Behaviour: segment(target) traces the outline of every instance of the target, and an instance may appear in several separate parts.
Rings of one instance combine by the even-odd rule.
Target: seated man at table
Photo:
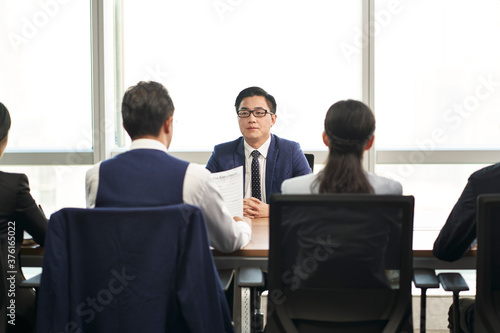
[[[212,179],[209,172],[202,167],[176,158],[167,153],[173,134],[173,121],[174,105],[165,87],[155,82],[141,82],[128,89],[123,97],[122,108],[123,125],[132,140],[131,150],[98,164],[86,172],[86,187],[87,207],[150,207],[185,203],[200,207],[206,220],[210,243],[216,250],[226,253],[235,251],[245,246],[251,238],[251,223],[247,218],[231,217],[217,186]]]
[[[275,123],[277,118],[276,111],[276,103],[275,98],[260,87],[250,87],[241,91],[234,102],[242,137],[230,142],[220,144],[216,146],[207,164],[206,168],[212,172],[226,171],[240,166],[244,166],[244,216],[252,218],[269,217],[269,206],[267,202],[271,193],[281,193],[281,183],[286,179],[311,173],[311,169],[298,143],[280,138],[271,133],[271,128]]]
[[[476,240],[476,231],[477,197],[482,194],[495,193],[500,193],[500,163],[498,163],[479,170],[475,172],[469,177],[468,182],[434,243],[433,252],[434,256],[442,260],[451,261],[457,260],[464,256],[473,246]],[[474,310],[473,299],[462,298],[460,301],[461,318],[464,318],[461,328],[464,332],[469,332],[473,326]],[[450,317],[450,326],[453,321]]]

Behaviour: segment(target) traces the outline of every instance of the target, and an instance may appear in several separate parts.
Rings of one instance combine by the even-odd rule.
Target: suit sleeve
[[[293,172],[292,177],[295,177],[312,173],[311,169],[303,152],[300,147],[299,143],[294,143],[293,148],[292,157],[293,159],[292,163],[293,167]]]
[[[470,178],[463,192],[454,207],[434,244],[433,251],[434,256],[442,260],[453,261],[461,258],[468,252],[476,236],[476,194]]]
[[[23,174],[19,180],[16,202],[16,209],[15,213],[17,222],[20,223],[21,227],[29,233],[38,244],[44,245],[45,235],[47,227],[47,220],[43,213],[36,204],[30,193],[30,190],[27,176]]]

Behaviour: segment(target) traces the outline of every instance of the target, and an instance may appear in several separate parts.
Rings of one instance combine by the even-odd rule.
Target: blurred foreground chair
[[[269,289],[266,332],[305,332],[309,333],[326,332],[412,332],[411,306],[412,256],[412,239],[414,200],[413,196],[330,195],[272,195],[270,204]]]
[[[211,254],[203,215],[197,207],[183,204],[165,207],[147,208],[104,208],[86,209],[68,208],[60,210],[51,216],[47,234],[38,304],[37,333],[75,331],[94,332],[233,332],[227,305]]]
[[[500,194],[485,194],[479,196],[477,200],[477,246],[476,269],[476,296],[475,307],[473,314],[474,332],[478,333],[487,332],[500,332]],[[438,276],[442,285],[445,290],[454,292],[454,307],[453,320],[454,332],[460,332],[459,325],[460,319],[458,303],[460,291],[469,289],[465,281],[459,273],[441,273]]]

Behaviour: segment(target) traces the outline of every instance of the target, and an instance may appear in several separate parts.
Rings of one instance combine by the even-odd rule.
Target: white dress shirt
[[[251,235],[251,228],[246,222],[233,220],[223,200],[218,187],[211,177],[210,172],[200,165],[190,163],[187,168],[185,175],[183,186],[183,202],[189,204],[200,207],[206,221],[210,243],[216,250],[227,253],[236,251],[245,246],[250,241]],[[94,208],[98,187],[100,162],[86,172],[86,203],[88,208]],[[160,142],[156,140],[146,139],[139,139],[133,141],[130,149],[155,149],[167,152],[166,147]]]
[[[265,172],[267,156],[271,140],[270,136],[263,145],[257,149],[252,148],[245,140],[244,142],[245,164],[245,181],[244,198],[248,198],[252,197],[251,165],[253,158],[251,154],[254,150],[258,150],[260,154],[258,158],[260,175],[261,193],[261,201],[266,203],[266,199],[265,182],[266,172]]]

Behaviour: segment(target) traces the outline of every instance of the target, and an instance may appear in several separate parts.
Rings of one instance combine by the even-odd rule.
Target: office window
[[[88,1],[20,1],[8,0],[0,2],[0,32],[3,37],[0,41],[0,99],[9,109],[12,119],[12,127],[7,150],[92,150],[91,107],[90,15],[90,6]]]
[[[170,92],[176,108],[175,129],[171,150],[199,150],[212,151],[213,145],[238,138],[240,134],[234,107],[235,98],[242,89],[255,85],[260,86],[276,97],[278,120],[272,131],[279,136],[298,141],[307,149],[324,149],[321,137],[324,117],[329,106],[338,99],[361,98],[361,46],[356,38],[361,30],[361,1],[336,1],[325,0],[308,3],[301,1],[188,1],[148,1],[129,1],[123,3],[123,84],[125,89],[141,80],[156,80],[164,84]],[[348,52],[341,48],[345,43],[351,46]]]
[[[500,2],[495,0],[467,1],[398,1],[399,5],[392,13],[388,9],[393,1],[376,1],[376,9],[379,14],[375,21],[379,21],[375,49],[375,106],[378,119],[376,149],[438,150],[443,149],[500,149],[500,62],[500,45],[497,41],[500,33]]]
[[[93,150],[92,129],[92,110],[90,5],[90,1],[66,1],[60,0],[42,1],[28,0],[24,1],[6,0],[0,3],[0,100],[10,111],[12,122],[6,154],[0,162],[10,164],[0,169],[9,172],[24,172],[28,174],[34,199],[43,205],[47,214],[65,206],[84,206],[85,189],[83,183],[82,170],[89,167],[73,165],[81,163],[81,156],[70,152],[89,152]],[[18,165],[28,161],[29,166]]]
[[[415,229],[428,232],[427,243],[430,247],[463,189],[470,174],[494,160],[494,150],[500,149],[500,72],[500,44],[496,42],[500,29],[500,2],[495,0],[467,1],[383,1],[375,1],[376,12],[374,100],[377,125],[375,146],[377,158],[376,172],[399,180],[403,185],[405,194],[416,195]],[[482,150],[492,150],[491,154],[483,154],[484,159],[472,159],[473,153]]]

